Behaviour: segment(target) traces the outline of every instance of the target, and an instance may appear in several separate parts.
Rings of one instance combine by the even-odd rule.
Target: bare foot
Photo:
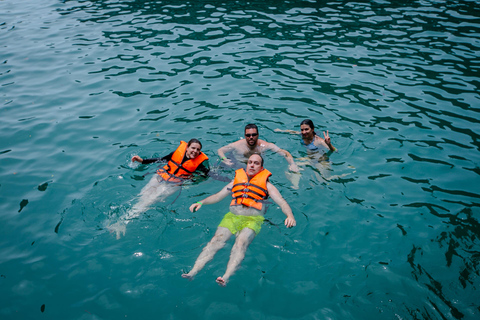
[[[193,275],[187,274],[183,274],[181,275],[183,279],[184,278],[190,280],[190,281],[193,280],[194,276],[193,278]]]
[[[227,283],[222,277],[218,277],[216,280],[216,281],[220,286],[225,287]]]
[[[110,233],[114,233],[116,234],[116,238],[117,240],[121,238],[122,235],[125,236],[126,230],[126,222],[124,221],[118,221],[118,222],[114,224],[107,227]]]

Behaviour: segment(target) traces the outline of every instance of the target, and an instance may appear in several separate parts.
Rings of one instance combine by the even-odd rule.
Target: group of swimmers
[[[248,247],[260,230],[263,222],[266,209],[264,202],[269,197],[278,205],[286,216],[284,223],[287,228],[295,226],[296,222],[291,208],[274,185],[270,183],[269,178],[271,174],[264,166],[262,155],[265,151],[270,150],[284,156],[288,163],[290,172],[299,173],[299,168],[289,152],[263,140],[259,139],[258,127],[254,124],[248,124],[245,128],[245,138],[222,147],[217,152],[222,162],[229,167],[235,166],[235,161],[248,159],[246,169],[240,168],[236,170],[234,179],[230,182],[217,193],[193,204],[189,208],[191,212],[197,211],[204,205],[217,203],[226,197],[231,196],[229,211],[221,221],[214,236],[201,252],[190,272],[182,274],[183,278],[192,279],[214,256],[234,234],[236,238],[225,273],[215,280],[219,285],[225,286],[231,276],[239,267]],[[201,151],[202,145],[198,139],[191,139],[188,143],[182,141],[176,150],[161,158],[143,159],[137,155],[132,157],[132,161],[147,164],[158,162],[166,162],[157,172],[140,192],[138,202],[133,206],[124,219],[109,227],[111,231],[116,233],[118,239],[126,230],[126,224],[132,219],[144,212],[156,202],[164,199],[180,189],[183,181],[192,177],[193,172],[205,176],[209,174],[209,169],[207,164],[208,156]],[[324,138],[319,137],[315,132],[313,122],[309,119],[302,121],[300,126],[301,132],[290,130],[274,130],[278,132],[301,133],[303,144],[311,151],[317,151],[322,148],[327,152],[336,150],[332,144],[328,132],[323,132]],[[226,154],[233,153],[233,159],[227,158]]]

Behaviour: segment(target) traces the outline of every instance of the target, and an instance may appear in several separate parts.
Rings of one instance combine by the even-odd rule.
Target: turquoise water
[[[0,136],[0,319],[310,319],[480,319],[480,192],[479,116],[480,94],[480,7],[476,1],[297,1],[229,2],[207,1],[0,1]],[[224,289],[214,282],[225,270],[231,245],[223,249],[192,282],[179,276],[190,269],[227,209],[228,201],[204,207],[194,215],[187,210],[190,204],[221,189],[225,183],[213,179],[185,186],[181,193],[170,198],[128,225],[126,236],[118,240],[104,228],[119,219],[130,207],[156,165],[133,167],[128,160],[136,153],[144,157],[162,156],[174,149],[181,139],[200,138],[214,168],[225,176],[233,173],[218,166],[216,149],[241,137],[245,123],[258,123],[262,138],[290,151],[299,162],[306,154],[297,136],[273,131],[278,128],[298,130],[301,119],[312,118],[320,134],[327,129],[339,152],[331,155],[331,174],[347,176],[325,182],[313,163],[304,164],[299,189],[293,189],[284,173],[288,164],[277,154],[266,154],[265,165],[274,175],[272,180],[293,209],[298,226],[288,230],[282,226],[283,215],[277,206],[271,206],[261,232],[251,245],[243,264]]]

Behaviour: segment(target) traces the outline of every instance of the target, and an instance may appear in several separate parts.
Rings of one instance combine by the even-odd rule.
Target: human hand
[[[192,204],[189,209],[192,213],[199,210],[202,205],[203,204],[199,202],[195,202],[197,203]]]
[[[234,165],[233,161],[232,161],[229,159],[225,158],[224,160],[223,158],[223,163],[228,166],[232,166]]]
[[[299,171],[299,167],[294,163],[293,163],[289,165],[289,169],[290,171],[298,173]]]
[[[285,225],[288,229],[289,228],[296,226],[296,221],[294,217],[287,217],[285,220]]]
[[[137,155],[136,155],[132,157],[131,161],[134,162],[136,161],[142,163],[143,161],[143,159]]]
[[[328,145],[332,144],[331,143],[331,140],[329,136],[328,129],[326,135],[325,132],[323,132],[324,138],[325,143]]]

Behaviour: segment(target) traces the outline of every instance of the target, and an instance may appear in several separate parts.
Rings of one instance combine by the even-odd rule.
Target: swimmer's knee
[[[211,240],[210,242],[214,245],[219,246],[224,246],[229,239],[231,237],[227,234],[221,233],[220,234],[216,234]]]
[[[241,247],[245,248],[248,247],[253,240],[256,234],[254,233],[256,232],[249,228],[244,228],[237,237],[234,246]]]

